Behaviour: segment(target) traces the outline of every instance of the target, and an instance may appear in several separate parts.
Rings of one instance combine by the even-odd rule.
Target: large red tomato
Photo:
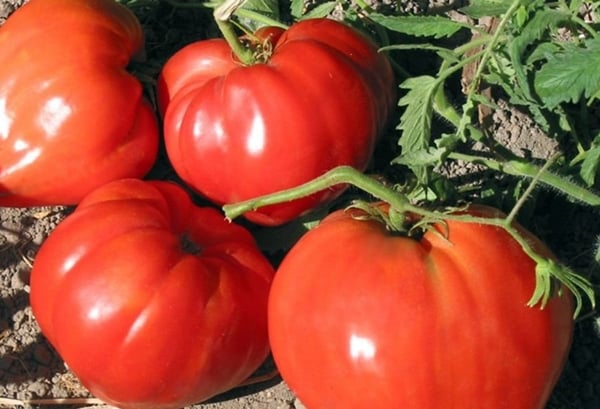
[[[142,27],[131,11],[113,0],[32,0],[14,12],[0,29],[0,150],[0,206],[19,206],[61,204],[75,204],[87,193],[109,181],[124,177],[140,177],[146,174],[155,160],[158,144],[158,129],[155,115],[142,96],[142,85],[125,70],[130,58],[143,47]]]
[[[187,184],[218,204],[235,202],[292,187],[308,181],[339,165],[350,165],[361,170],[365,169],[372,155],[377,135],[384,125],[395,98],[393,73],[386,57],[363,35],[340,22],[324,19],[314,19],[299,22],[286,31],[270,28],[259,31],[256,36],[263,41],[259,50],[271,55],[264,62],[245,66],[235,59],[229,46],[224,39],[213,39],[194,43],[183,48],[167,62],[159,79],[159,95],[165,115],[164,128],[167,152],[176,171]],[[276,225],[287,221],[337,196],[342,189],[338,187],[293,202],[267,207],[245,214],[248,219],[264,225]]]
[[[42,331],[72,370],[95,396],[117,407],[141,409],[179,408],[208,398],[238,385],[255,371],[265,359],[269,351],[267,332],[267,296],[273,273],[272,267],[256,246],[250,233],[242,227],[227,222],[215,209],[195,207],[181,187],[165,182],[146,182],[135,179],[126,179],[113,182],[91,193],[50,235],[37,254],[31,276],[31,306]]]
[[[283,261],[275,276],[269,301],[269,330],[272,353],[283,378],[308,409],[441,409],[486,408],[543,409],[565,362],[572,336],[573,301],[569,293],[551,299],[544,310],[526,306],[535,286],[535,265],[516,241],[500,228],[450,220],[418,240],[392,235],[379,220],[356,220],[365,213],[353,210],[334,213],[302,238]],[[549,251],[534,237],[528,236],[539,252]],[[489,217],[495,212],[488,208],[476,211]]]

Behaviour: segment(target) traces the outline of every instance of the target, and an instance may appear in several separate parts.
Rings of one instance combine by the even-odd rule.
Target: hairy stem
[[[305,197],[340,184],[351,184],[372,195],[377,199],[385,201],[398,210],[404,211],[409,204],[407,198],[386,187],[374,179],[365,175],[353,168],[348,166],[340,166],[307,183],[271,194],[240,202],[223,206],[226,217],[231,220],[240,216],[249,211],[252,211],[265,206],[288,202],[300,198]]]
[[[542,172],[540,167],[526,160],[516,157],[506,160],[500,161],[493,159],[470,155],[457,152],[450,152],[448,158],[486,166],[488,169],[499,171],[508,175],[529,178],[538,178],[540,183],[561,193],[572,199],[584,204],[595,207],[600,206],[600,196],[587,188],[583,187],[560,175],[547,171]]]
[[[530,196],[543,175],[544,175],[558,156],[555,156],[546,162],[535,176],[533,177],[531,182],[521,196],[517,202],[513,207],[506,219],[511,223],[516,217],[521,208],[523,207],[526,201]]]

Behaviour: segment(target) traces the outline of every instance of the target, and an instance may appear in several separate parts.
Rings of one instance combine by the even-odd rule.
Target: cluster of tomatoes
[[[249,377],[272,352],[283,377],[309,408],[398,408],[483,407],[542,408],[561,370],[572,337],[572,305],[569,296],[553,299],[543,311],[525,307],[535,285],[535,265],[507,233],[495,227],[450,222],[440,231],[429,232],[420,241],[391,235],[380,221],[362,218],[359,210],[333,213],[292,248],[276,272],[247,229],[226,221],[218,206],[297,186],[341,164],[364,170],[371,159],[379,135],[395,102],[394,78],[389,61],[367,37],[342,23],[325,19],[303,20],[286,29],[260,29],[249,42],[269,50],[269,57],[248,65],[241,64],[224,39],[203,40],[182,48],[165,65],[158,80],[159,107],[156,111],[144,98],[141,84],[125,68],[143,47],[143,30],[133,13],[113,0],[31,0],[9,18],[0,33],[0,206],[78,205],[50,235],[36,257],[31,278],[31,305],[42,331],[86,387],[105,402],[124,408],[176,408],[204,400],[234,387]],[[304,198],[247,212],[247,220],[267,227],[286,223],[342,194],[343,185]],[[183,188],[171,182],[142,180],[154,163],[163,142],[171,164],[185,185],[214,203],[215,207],[197,207]]]

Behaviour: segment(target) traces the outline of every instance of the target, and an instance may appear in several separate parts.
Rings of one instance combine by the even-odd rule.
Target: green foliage
[[[461,9],[461,11],[470,17],[475,19],[488,16],[500,16],[507,12],[513,2],[512,0],[471,0],[469,5]]]
[[[245,32],[252,32],[264,26],[277,26],[286,27],[281,21],[280,5],[279,0],[243,0],[235,7],[231,8],[233,15],[237,21],[237,26]],[[182,3],[177,0],[161,0],[172,5],[176,8],[202,7],[209,9],[216,10],[221,6],[225,4],[226,0],[213,0],[201,1],[197,3],[192,2],[188,3]]]
[[[338,1],[328,1],[321,3],[310,9],[307,9],[304,0],[293,0],[291,4],[291,15],[297,20],[312,18],[325,17],[329,15],[338,6]]]
[[[585,151],[583,160],[581,166],[581,171],[580,173],[582,178],[587,185],[590,186],[594,184],[596,176],[600,170],[600,135],[596,137],[589,150]]]
[[[433,112],[433,100],[436,90],[439,85],[438,81],[434,78],[430,76],[420,76],[407,79],[399,86],[403,89],[409,90],[405,94],[399,101],[399,105],[406,107],[400,121],[399,129],[403,131],[402,135],[399,142],[405,152],[413,152],[425,149],[429,146],[429,142],[431,129],[431,123]]]
[[[374,12],[366,13],[368,20],[391,32],[390,43],[383,49],[400,62],[406,52],[437,56],[437,72],[411,74],[400,84],[401,96],[399,103],[403,110],[398,126],[401,155],[393,160],[394,164],[408,167],[420,182],[425,184],[434,179],[433,174],[448,160],[455,159],[457,146],[484,142],[496,156],[494,170],[504,172],[510,168],[502,163],[521,163],[520,159],[506,147],[499,146],[487,129],[475,120],[475,115],[481,107],[493,107],[493,100],[480,91],[489,86],[502,93],[509,102],[529,112],[539,126],[563,146],[576,146],[575,150],[562,152],[565,165],[550,178],[541,178],[541,184],[581,201],[581,183],[592,189],[598,181],[600,154],[599,142],[590,138],[589,122],[577,117],[580,111],[572,106],[594,108],[600,93],[600,43],[595,27],[584,21],[579,15],[583,1],[550,3],[540,0],[474,0],[451,15],[429,16]],[[472,73],[463,86],[465,94],[461,112],[441,94],[464,72]],[[456,129],[454,133],[436,131],[436,119],[440,117]],[[531,179],[539,165],[530,162],[531,170],[511,173],[514,176]],[[479,25],[481,17],[496,18],[487,32]],[[597,203],[598,196],[590,190],[589,205]],[[493,163],[476,155],[471,159],[477,163]]]
[[[266,17],[273,20],[280,20],[279,4],[279,0],[246,0],[246,1],[241,8],[242,10],[249,11],[254,14]],[[249,29],[255,30],[264,25],[265,25],[264,20],[261,21],[247,17],[242,17],[241,20]]]
[[[537,94],[548,108],[555,108],[562,103],[568,102],[577,103],[583,96],[587,99],[597,96],[600,91],[600,46],[600,39],[596,38],[584,42],[582,46],[566,43],[563,50],[547,55],[547,62],[540,68],[535,77],[535,89]]]
[[[290,5],[290,13],[295,19],[299,19],[305,12],[305,4],[304,0],[291,0]]]
[[[430,37],[436,39],[444,37],[450,37],[462,29],[467,28],[465,24],[456,22],[444,17],[438,16],[388,16],[377,13],[372,13],[368,15],[371,20],[381,25],[390,30],[401,33],[421,37]]]

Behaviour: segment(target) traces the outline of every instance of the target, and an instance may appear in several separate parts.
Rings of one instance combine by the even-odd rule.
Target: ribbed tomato
[[[71,215],[61,222],[42,245],[36,257],[31,275],[31,306],[43,333],[86,387],[97,397],[120,408],[150,409],[179,408],[205,399],[239,385],[258,368],[269,352],[267,336],[267,297],[274,270],[259,250],[249,232],[240,226],[226,222],[222,214],[212,208],[196,207],[182,188],[166,182],[146,182],[135,179],[124,179],[107,184],[88,195]]]
[[[535,263],[505,230],[498,227],[452,220],[436,225],[419,240],[392,234],[381,221],[366,217],[361,209],[334,213],[300,239],[283,261],[274,279],[269,300],[269,332],[273,356],[283,378],[308,409],[381,409],[500,408],[543,409],[564,365],[569,350],[573,328],[573,299],[565,288],[561,297],[552,297],[544,309],[527,307],[536,283]],[[532,235],[522,231],[539,254],[549,255],[548,249]],[[500,216],[498,212],[488,208],[469,210],[485,217]]]
[[[154,112],[142,96],[142,84],[125,69],[132,57],[143,49],[143,35],[141,25],[131,11],[113,0],[30,0],[11,15],[0,30],[0,153],[0,206],[15,206],[76,204],[85,194],[107,182],[124,177],[140,177],[146,174],[154,163],[158,147],[158,127]]]
[[[223,39],[213,39],[190,44],[178,52],[167,62],[159,79],[159,95],[165,115],[164,130],[168,155],[176,171],[188,185],[218,204],[235,202],[292,187],[308,181],[339,165],[349,165],[364,171],[370,161],[377,138],[395,101],[394,79],[389,61],[366,36],[340,22],[326,19],[309,19],[294,24],[287,30],[265,28],[257,32],[252,45],[261,51],[262,61],[244,66],[234,56],[229,44]],[[341,194],[342,186],[312,196],[246,213],[246,217],[257,224],[274,225],[286,222]]]

